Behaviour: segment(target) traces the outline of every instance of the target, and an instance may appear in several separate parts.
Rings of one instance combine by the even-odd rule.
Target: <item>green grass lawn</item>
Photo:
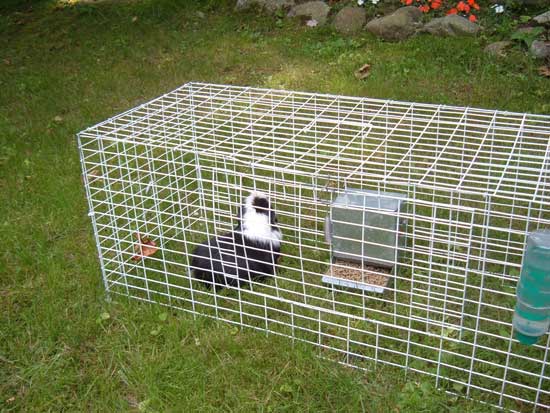
[[[344,40],[327,29],[309,29],[252,13],[234,14],[230,3],[213,1],[140,0],[79,5],[76,1],[45,1],[19,5],[13,0],[0,5],[0,235],[2,250],[0,265],[0,411],[289,411],[346,411],[393,412],[488,411],[487,407],[441,393],[418,377],[405,377],[402,370],[382,368],[367,373],[348,369],[318,358],[315,349],[285,340],[182,314],[123,299],[106,303],[81,180],[75,132],[193,80],[215,82],[542,113],[550,113],[550,82],[536,74],[537,64],[517,50],[499,61],[485,56],[481,49],[491,39],[442,39],[424,36],[399,44],[383,43],[367,34]],[[352,73],[365,63],[372,64],[372,75],[364,81],[357,80]]]

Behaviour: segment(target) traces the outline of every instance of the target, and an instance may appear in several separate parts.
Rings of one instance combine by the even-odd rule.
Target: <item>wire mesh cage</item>
[[[120,294],[318,345],[321,355],[342,363],[368,369],[377,364],[396,366],[430,377],[439,388],[506,409],[524,412],[550,410],[550,335],[546,334],[535,346],[523,346],[514,339],[511,323],[526,236],[532,230],[550,227],[550,116],[198,83],[190,83],[152,101],[85,130],[78,135],[86,191],[106,290],[111,294]],[[226,277],[216,280],[225,288],[218,288],[194,276],[193,255],[209,238],[218,243],[214,254],[212,244],[205,261],[229,260],[234,271],[237,267],[237,242],[242,247],[247,204],[254,194],[268,200],[267,208],[276,218],[267,224],[283,234],[277,255],[269,243],[275,271],[247,279],[245,284],[229,282],[236,272],[220,266]],[[253,256],[244,256],[245,265],[255,261]],[[250,245],[245,251],[259,252]]]

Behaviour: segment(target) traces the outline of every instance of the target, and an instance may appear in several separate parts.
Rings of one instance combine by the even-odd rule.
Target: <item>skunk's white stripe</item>
[[[255,198],[260,198],[267,199],[266,195],[260,192],[251,192],[251,194],[246,198],[242,220],[242,232],[245,237],[253,241],[260,243],[271,243],[275,247],[279,247],[282,239],[282,232],[278,229],[272,229],[270,219],[268,214],[258,213],[254,207],[253,202]]]

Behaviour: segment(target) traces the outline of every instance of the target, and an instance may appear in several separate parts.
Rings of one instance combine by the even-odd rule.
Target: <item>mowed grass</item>
[[[234,14],[231,2],[155,0],[86,4],[75,1],[7,2],[0,6],[0,235],[2,250],[0,262],[0,411],[372,411],[488,411],[487,407],[443,394],[417,377],[406,377],[402,370],[385,368],[365,373],[319,359],[316,349],[273,337],[123,299],[106,303],[82,185],[75,132],[192,80],[237,84],[543,113],[549,113],[550,89],[547,80],[536,76],[536,63],[518,52],[498,61],[483,56],[482,49],[488,39],[441,39],[421,36],[400,44],[383,43],[366,34],[344,40],[327,29],[308,30],[288,21],[279,28],[274,18],[248,13]],[[364,63],[372,64],[372,75],[365,81],[357,81],[352,72]]]

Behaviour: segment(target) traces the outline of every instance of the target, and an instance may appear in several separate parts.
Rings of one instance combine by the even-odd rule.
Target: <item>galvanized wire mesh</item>
[[[543,337],[536,346],[526,347],[513,339],[511,323],[526,234],[533,230],[550,227],[550,117],[467,108],[196,83],[192,83],[81,132],[78,136],[87,195],[106,289],[109,293],[125,295],[312,343],[327,357],[349,365],[368,368],[378,363],[402,367],[432,378],[442,389],[515,411],[543,411],[550,408],[550,335]],[[234,228],[244,199],[253,190],[268,195],[284,238],[276,275],[240,288],[211,289],[194,280],[190,273],[191,254],[198,244]],[[323,276],[347,271],[347,263],[336,263],[325,235],[326,217],[332,215],[331,204],[339,195],[351,190],[369,191],[382,197],[404,199],[403,209],[375,211],[398,222],[395,259],[387,265],[390,271],[359,265],[355,288],[323,282]],[[159,251],[142,259],[139,255],[138,238],[147,236]],[[372,274],[387,279],[382,290],[363,289]],[[363,206],[354,211],[373,213],[372,207]]]

